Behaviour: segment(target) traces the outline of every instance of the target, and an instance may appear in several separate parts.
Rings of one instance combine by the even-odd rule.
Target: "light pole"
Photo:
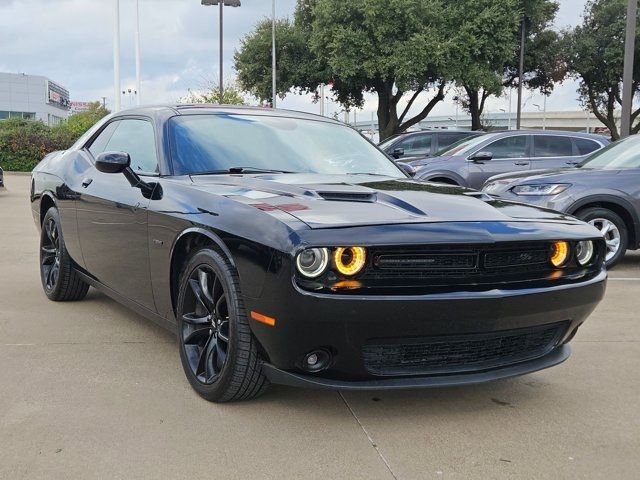
[[[456,105],[455,124],[456,129],[457,129],[459,124],[458,121],[459,98],[459,96],[454,96],[453,99]]]
[[[499,110],[506,114],[507,112],[507,110],[503,108],[500,108]],[[509,124],[507,130],[510,130],[510,126]],[[510,122],[510,117],[509,120]]]
[[[276,0],[272,0],[272,108],[276,108],[276,71],[277,73],[276,66]]]
[[[205,6],[215,6],[219,5],[219,27],[220,31],[219,46],[220,51],[219,54],[219,77],[220,75],[219,83],[220,103],[223,103],[223,94],[224,90],[223,79],[223,6],[240,7],[241,5],[241,0],[201,0],[201,4]]]
[[[541,106],[537,104],[533,104],[538,110],[543,112],[543,123],[542,130],[546,130],[546,97],[545,95],[544,100],[543,107],[539,107]]]
[[[139,0],[136,0],[135,5],[135,56],[136,78],[136,104],[139,106],[141,102],[140,98],[141,84],[141,70],[140,47],[140,31],[139,8]]]
[[[525,50],[526,30],[525,17],[523,16],[521,23],[520,55],[519,62],[519,73],[518,90],[517,109],[516,130],[521,130],[522,110],[523,107],[522,102],[523,89],[524,75],[524,62]]]
[[[627,9],[626,30],[624,61],[623,84],[621,129],[620,136],[623,137],[630,135],[631,129],[631,116],[633,100],[633,88],[632,90],[634,57],[636,30],[637,0],[629,0]]]
[[[114,111],[117,112],[121,110],[121,102],[120,93],[121,89],[120,82],[120,5],[119,0],[114,0],[114,5],[115,9],[114,16]]]

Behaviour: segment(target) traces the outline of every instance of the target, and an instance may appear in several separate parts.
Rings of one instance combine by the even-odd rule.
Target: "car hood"
[[[369,225],[438,222],[520,221],[539,221],[575,223],[573,218],[553,211],[511,202],[497,200],[482,193],[457,187],[424,183],[416,180],[366,175],[271,174],[267,175],[224,175],[192,177],[193,187],[226,197],[280,217],[285,212],[303,222],[311,228],[326,228]]]
[[[490,178],[486,184],[498,181],[505,183],[531,184],[536,183],[577,183],[606,181],[606,179],[614,177],[620,174],[621,170],[610,170],[579,168],[563,168],[565,169],[546,170],[530,171],[526,172],[498,175]]]
[[[435,156],[431,157],[421,158],[417,160],[407,161],[410,165],[417,169],[424,166],[429,166],[443,164],[448,162],[456,156]]]

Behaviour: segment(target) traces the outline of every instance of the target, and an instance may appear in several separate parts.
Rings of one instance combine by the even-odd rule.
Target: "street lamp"
[[[223,103],[223,92],[224,88],[223,83],[223,6],[240,7],[241,5],[241,0],[201,0],[201,4],[204,6],[215,6],[219,5],[219,14],[220,32],[219,47],[220,51],[219,68],[219,73],[220,77],[219,81],[220,103]]]
[[[533,104],[538,110],[543,112],[543,130],[546,130],[546,96],[545,94],[544,99],[543,107],[539,107],[541,106],[537,104]]]
[[[114,56],[114,111],[116,112],[120,111],[121,107],[120,90],[121,90],[120,77],[120,5],[119,0],[114,0],[114,5],[115,9],[114,16],[114,46],[113,50]]]

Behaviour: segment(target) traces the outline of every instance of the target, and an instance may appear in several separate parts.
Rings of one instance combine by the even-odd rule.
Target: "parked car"
[[[489,134],[464,140],[455,144],[448,150],[435,157],[410,162],[416,170],[416,178],[429,181],[480,189],[487,179],[498,174],[510,172],[527,172],[532,170],[567,167],[580,163],[587,155],[604,147],[610,143],[604,136],[556,131],[509,131]]]
[[[421,130],[423,131],[409,132],[395,135],[387,139],[378,145],[384,152],[397,160],[402,158],[402,161],[407,162],[412,160],[435,155],[440,151],[463,139],[475,137],[482,135],[482,132],[455,130]]]
[[[628,249],[634,250],[640,248],[640,136],[633,136],[621,141],[617,142],[593,154],[573,169],[553,170],[532,175],[520,174],[502,175],[491,178],[483,188],[484,192],[506,199],[525,202],[571,214],[591,224],[600,230],[605,238],[607,246],[606,262],[608,267],[613,267],[623,256]]]
[[[112,115],[101,121],[68,150],[47,157],[32,171],[31,204],[36,227],[40,230],[40,274],[45,295],[53,301],[81,300],[91,285],[177,334],[181,362],[190,384],[203,397],[214,402],[247,399],[262,393],[270,382],[322,388],[375,389],[469,384],[524,374],[559,364],[569,356],[568,341],[605,294],[604,241],[598,230],[572,217],[531,206],[494,201],[483,193],[415,181],[354,130],[335,121],[313,115],[254,108],[198,106],[137,108]]]

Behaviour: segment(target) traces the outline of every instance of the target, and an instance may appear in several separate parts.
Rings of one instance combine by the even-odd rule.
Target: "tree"
[[[246,103],[241,92],[232,81],[225,86],[221,96],[220,88],[217,81],[208,80],[201,89],[195,90],[189,89],[187,94],[179,100],[180,103],[193,104],[203,104],[242,105]]]
[[[362,0],[347,2],[340,0],[299,0],[293,22],[281,21],[277,23],[278,73],[278,94],[284,94],[292,90],[315,93],[320,83],[331,83],[336,100],[347,108],[363,105],[365,91],[378,95],[378,118],[381,139],[405,130],[423,120],[444,97],[445,86],[450,76],[452,42],[450,33],[442,21],[443,3],[438,0]],[[241,85],[263,100],[271,97],[270,90],[266,85],[266,79],[270,78],[271,46],[271,31],[263,21],[257,26],[255,31],[244,39],[235,59]],[[425,96],[431,93],[426,105],[413,115],[409,114],[418,97]],[[412,95],[401,109],[400,102],[408,91]]]
[[[470,113],[472,120],[472,130],[483,129],[481,120],[488,97],[501,95],[505,87],[516,87],[519,81],[519,65],[522,21],[525,26],[525,50],[523,87],[540,90],[544,95],[549,95],[554,87],[555,83],[564,79],[566,70],[561,53],[560,35],[549,28],[558,10],[558,3],[554,0],[517,0],[508,6],[512,9],[507,13],[488,4],[481,8],[470,8],[467,1],[458,3],[463,8],[458,15],[472,14],[477,16],[478,23],[468,19],[462,26],[472,33],[462,45],[470,47],[472,53],[458,63],[464,67],[455,79],[460,91],[460,104]],[[479,26],[480,30],[470,30]]]
[[[567,61],[570,74],[580,80],[579,93],[583,104],[610,130],[612,139],[617,140],[620,136],[615,117],[615,111],[622,103],[621,93],[624,58],[624,49],[626,13],[626,0],[590,0],[587,4],[582,24],[566,34],[566,45],[569,53]],[[640,92],[640,45],[636,40],[632,90],[634,97]],[[636,123],[640,108],[631,113],[632,134],[640,132],[640,123]]]
[[[93,126],[93,125],[111,112],[99,102],[92,102],[87,110],[73,114],[64,122],[58,128],[61,134],[65,133],[62,131],[66,129],[70,136],[74,138],[78,138]]]
[[[456,36],[457,47],[453,54],[457,70],[454,76],[460,91],[459,100],[463,108],[470,113],[472,121],[472,130],[479,130],[483,128],[481,119],[487,97],[502,94],[504,65],[511,60],[517,44],[517,35],[520,16],[518,9],[517,0],[504,1],[478,0],[467,0],[459,2],[450,2],[448,17],[459,19],[460,23]]]

